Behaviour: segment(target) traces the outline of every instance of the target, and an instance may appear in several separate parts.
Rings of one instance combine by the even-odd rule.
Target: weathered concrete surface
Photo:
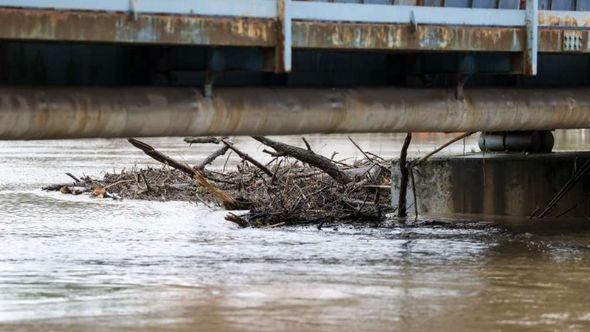
[[[539,213],[544,210],[556,193],[560,191],[577,170],[579,171],[586,162],[590,162],[590,152],[537,154],[527,155],[518,153],[506,154],[473,154],[465,156],[435,157],[414,168],[419,216],[429,218],[443,218],[498,221],[525,221],[535,212]],[[589,219],[590,213],[590,171],[588,171],[543,219],[558,219],[562,220]],[[399,166],[396,160],[392,166],[393,173],[392,202],[396,206],[399,188]],[[408,214],[414,214],[413,193],[410,182],[408,193]]]

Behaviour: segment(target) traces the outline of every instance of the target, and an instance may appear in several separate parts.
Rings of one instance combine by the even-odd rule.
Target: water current
[[[0,142],[0,331],[65,331],[140,331],[163,330],[186,331],[425,331],[471,331],[478,330],[521,331],[590,330],[590,232],[585,229],[530,231],[478,224],[444,225],[428,222],[403,227],[385,223],[382,227],[332,226],[319,230],[313,226],[269,229],[240,229],[224,220],[225,213],[187,202],[114,201],[43,192],[41,185],[69,181],[64,172],[99,176],[103,172],[155,164],[123,140],[61,141]],[[178,138],[158,138],[146,140],[171,155],[194,164],[217,148],[213,146],[188,146]],[[354,135],[354,139],[365,149],[388,158],[398,154],[403,135]],[[340,159],[361,157],[345,136],[309,136],[313,148],[327,155],[337,150]],[[590,135],[583,131],[558,132],[558,148],[566,151],[588,147]],[[425,154],[449,138],[444,135],[416,135],[410,155]],[[255,157],[264,159],[260,145],[249,138],[238,138],[237,144]],[[454,145],[444,153],[459,154],[477,149],[474,137]],[[302,145],[298,136],[278,139]],[[223,168],[224,159],[213,166]],[[228,168],[238,161],[231,158]]]

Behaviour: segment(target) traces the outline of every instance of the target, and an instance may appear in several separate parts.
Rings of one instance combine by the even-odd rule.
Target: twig
[[[585,162],[581,168],[576,172],[573,175],[564,185],[554,196],[544,209],[539,215],[539,219],[545,217],[559,202],[579,180],[590,168],[590,160]]]
[[[307,150],[312,151],[310,144],[308,142],[305,137],[302,137],[302,139],[306,146]]]
[[[431,157],[435,154],[441,151],[450,145],[473,134],[475,133],[473,132],[467,132],[465,133],[460,135],[452,139],[439,147],[430,153],[423,157],[417,160],[412,163],[412,167],[418,165],[422,163]]]
[[[223,139],[220,141],[226,145],[226,146],[237,154],[244,160],[248,161],[249,162],[261,170],[265,173],[270,177],[272,177],[273,173],[266,167],[256,160],[251,157],[247,154],[238,149],[231,143]]]
[[[418,217],[418,212],[417,199],[415,182],[414,173],[414,168],[412,167],[411,166],[409,170],[410,175],[410,179],[411,179],[413,196],[414,206],[415,218],[417,221]]]
[[[223,166],[222,171],[224,173],[226,169],[227,164],[232,153],[232,151],[230,151],[227,157]]]
[[[349,135],[348,138],[355,147],[364,155],[367,160],[372,161],[374,160],[370,157],[368,155]]]
[[[370,157],[367,152],[365,152],[349,135],[348,138],[355,147],[364,155],[366,159],[374,165],[378,167],[384,171],[388,173],[392,172],[390,170],[390,169],[374,161],[373,158]]]
[[[274,163],[275,161],[279,159],[279,157],[273,157],[269,162],[264,165],[267,167],[268,167]]]
[[[373,156],[373,157],[378,159],[384,162],[386,162],[388,161],[383,158],[373,153],[366,151],[367,154]]]
[[[203,170],[206,166],[210,164],[216,159],[219,157],[224,155],[229,149],[230,148],[226,145],[215,151],[199,164],[196,168],[199,170]]]

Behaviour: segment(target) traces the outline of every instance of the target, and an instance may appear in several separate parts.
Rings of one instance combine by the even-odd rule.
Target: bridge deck
[[[589,8],[590,1],[541,0],[534,10],[523,10],[527,7],[516,0],[356,0],[332,2],[277,0],[167,0],[104,0],[95,2],[78,0],[0,0],[0,39],[75,42],[92,42],[260,47],[277,49],[276,57],[281,59],[282,70],[290,71],[291,48],[315,49],[408,51],[431,52],[507,52],[524,54],[522,62],[533,62],[537,52],[556,53],[590,53],[590,12],[581,11]],[[538,0],[527,0],[526,3],[536,4]]]

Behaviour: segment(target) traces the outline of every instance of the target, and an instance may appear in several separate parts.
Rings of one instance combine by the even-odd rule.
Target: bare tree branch
[[[188,137],[184,139],[185,142],[191,144],[217,144],[221,143],[221,140],[215,137]]]
[[[243,159],[249,162],[260,169],[261,170],[269,176],[271,177],[273,176],[273,172],[272,172],[265,166],[245,153],[238,149],[231,143],[223,139],[220,141],[226,145],[226,146],[237,154]]]
[[[350,177],[338,167],[331,160],[312,151],[293,146],[272,140],[263,136],[253,136],[254,139],[276,150],[278,153],[293,157],[298,160],[318,168],[325,172],[338,182],[342,184],[346,184],[352,181]]]
[[[224,155],[229,149],[230,148],[226,145],[215,151],[199,164],[196,168],[197,169],[202,171],[205,167],[213,162],[213,161],[219,157]]]

